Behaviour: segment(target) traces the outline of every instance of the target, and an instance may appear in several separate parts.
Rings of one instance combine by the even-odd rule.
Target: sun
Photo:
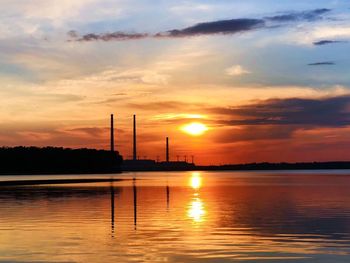
[[[205,125],[201,123],[195,122],[187,124],[183,126],[182,126],[181,130],[193,136],[197,136],[201,135],[208,130],[208,127]]]

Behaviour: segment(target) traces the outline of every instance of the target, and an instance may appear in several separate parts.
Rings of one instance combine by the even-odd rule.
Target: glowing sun
[[[193,136],[197,136],[201,135],[208,130],[208,127],[205,125],[201,123],[196,122],[192,122],[194,123],[187,124],[183,126],[182,126],[181,130]]]

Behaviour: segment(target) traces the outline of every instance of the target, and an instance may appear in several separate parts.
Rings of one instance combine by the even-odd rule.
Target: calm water
[[[114,176],[130,179],[122,182],[68,185],[5,187],[0,188],[0,262],[350,262],[350,172],[338,171],[309,172],[197,172],[159,173],[139,173]],[[8,180],[16,177],[2,177],[0,180]],[[39,177],[18,177],[18,179]]]

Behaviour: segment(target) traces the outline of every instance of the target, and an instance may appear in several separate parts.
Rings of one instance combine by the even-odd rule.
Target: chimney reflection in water
[[[134,210],[134,230],[136,230],[137,226],[137,191],[136,182],[136,178],[133,178],[133,188]]]
[[[189,186],[193,188],[194,192],[192,200],[188,206],[188,211],[187,213],[189,218],[190,218],[196,223],[202,222],[203,221],[203,217],[206,213],[203,203],[203,202],[199,196],[199,191],[202,185],[202,178],[199,172],[193,172],[191,175],[189,182]]]
[[[111,193],[111,233],[113,239],[114,236],[115,214],[115,206],[114,202],[115,204],[114,195],[114,189],[113,182],[110,187]]]
[[[166,187],[166,198],[167,208],[167,212],[169,209],[170,195],[170,189],[168,183],[168,182],[167,180]]]

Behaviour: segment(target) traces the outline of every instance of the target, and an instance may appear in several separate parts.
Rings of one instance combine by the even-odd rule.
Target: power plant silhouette
[[[187,162],[187,156],[185,156],[185,161],[180,161],[178,157],[176,161],[170,161],[169,142],[169,137],[166,137],[165,161],[161,162],[158,160],[146,159],[139,159],[137,153],[137,132],[136,115],[133,115],[133,152],[132,159],[127,159],[123,161],[122,168],[123,171],[158,171],[177,170],[181,171],[182,170],[194,170],[196,166],[193,161],[193,155],[192,158],[192,163]],[[114,122],[114,116],[115,115],[111,114],[110,125],[110,150],[115,153]]]

